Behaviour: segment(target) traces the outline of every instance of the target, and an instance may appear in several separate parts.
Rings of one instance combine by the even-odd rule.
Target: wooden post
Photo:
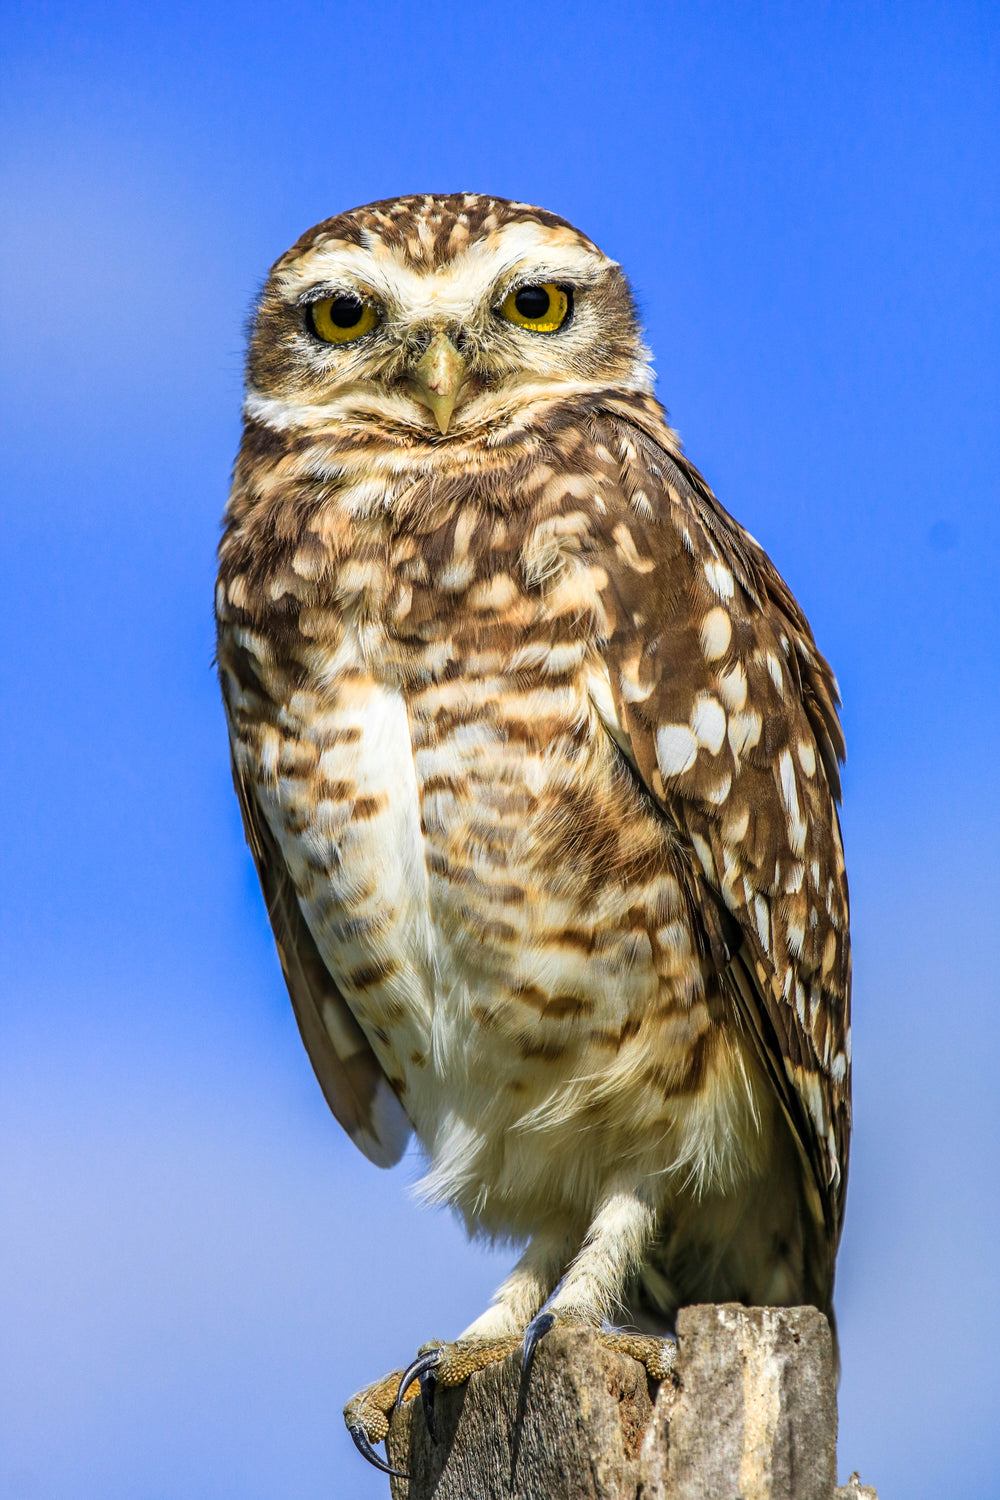
[[[410,1401],[393,1419],[388,1442],[390,1461],[412,1478],[391,1481],[394,1500],[876,1500],[875,1492],[852,1479],[842,1490],[835,1489],[837,1413],[832,1341],[826,1319],[814,1308],[764,1309],[728,1304],[686,1308],[679,1315],[675,1378],[653,1385],[641,1364],[605,1349],[590,1332],[553,1330],[539,1345],[529,1384],[523,1389],[516,1357],[476,1374],[465,1386],[438,1390],[436,1404],[437,1445],[428,1436],[419,1401]]]

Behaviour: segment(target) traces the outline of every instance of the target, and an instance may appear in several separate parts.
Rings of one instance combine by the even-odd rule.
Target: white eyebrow
[[[400,253],[374,239],[369,247],[340,242],[315,248],[278,276],[278,283],[285,295],[296,301],[315,289],[342,286],[345,280],[379,299],[405,307],[408,315],[458,317],[468,314],[497,283],[523,266],[538,280],[590,281],[615,264],[600,253],[587,247],[572,233],[527,222],[508,224],[432,270],[406,265]]]

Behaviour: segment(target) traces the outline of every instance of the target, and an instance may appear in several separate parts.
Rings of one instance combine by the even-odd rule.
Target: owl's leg
[[[528,1325],[523,1339],[523,1368],[528,1374],[538,1342],[555,1325],[600,1328],[600,1342],[643,1363],[654,1379],[663,1379],[672,1367],[675,1350],[672,1341],[612,1329],[607,1320],[620,1305],[627,1282],[641,1262],[656,1234],[656,1213],[643,1197],[631,1191],[620,1191],[609,1197],[591,1224],[583,1245],[553,1294]]]
[[[553,1325],[594,1327],[603,1345],[641,1361],[655,1380],[664,1378],[672,1367],[675,1350],[672,1341],[615,1329],[606,1323],[612,1311],[620,1306],[627,1282],[644,1258],[656,1231],[656,1212],[642,1196],[627,1190],[609,1195],[575,1256],[569,1254],[580,1239],[565,1232],[548,1237],[536,1236],[499,1292],[493,1305],[452,1344],[428,1345],[400,1378],[397,1405],[407,1396],[415,1381],[419,1381],[429,1431],[434,1434],[433,1403],[435,1385],[463,1383],[470,1374],[519,1350],[525,1377],[529,1374],[537,1342]],[[565,1269],[553,1292],[543,1299]]]
[[[538,1232],[531,1240],[510,1274],[497,1290],[492,1305],[460,1335],[460,1340],[494,1339],[499,1336],[521,1335],[527,1323],[539,1310],[554,1290],[581,1239],[562,1230],[558,1232]]]
[[[417,1358],[405,1372],[398,1370],[360,1391],[344,1408],[345,1421],[356,1445],[367,1459],[385,1472],[388,1468],[372,1446],[385,1438],[392,1408],[421,1394],[428,1429],[434,1437],[434,1391],[437,1383],[449,1386],[463,1383],[475,1371],[502,1360],[521,1348],[524,1328],[554,1288],[578,1241],[564,1231],[535,1234],[506,1281],[501,1285],[491,1306],[451,1344],[433,1340],[422,1346]]]

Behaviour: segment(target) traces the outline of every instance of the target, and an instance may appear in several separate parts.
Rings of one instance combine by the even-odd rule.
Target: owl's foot
[[[397,1407],[412,1394],[411,1383],[418,1382],[427,1429],[433,1441],[437,1441],[434,1418],[434,1394],[437,1385],[452,1386],[462,1384],[475,1372],[495,1363],[500,1363],[521,1347],[522,1340],[517,1336],[463,1338],[444,1344],[426,1345],[417,1358],[400,1377],[395,1403]]]
[[[434,1415],[434,1394],[438,1384],[448,1387],[463,1384],[473,1374],[520,1351],[523,1377],[527,1381],[537,1344],[553,1326],[594,1328],[590,1319],[572,1312],[541,1312],[529,1324],[523,1336],[461,1338],[447,1344],[433,1341],[424,1345],[409,1368],[393,1372],[361,1390],[343,1409],[348,1431],[362,1455],[380,1471],[406,1479],[404,1472],[392,1468],[373,1447],[387,1436],[392,1410],[420,1395],[429,1436],[437,1442]],[[599,1343],[615,1352],[628,1355],[644,1365],[650,1377],[658,1382],[671,1374],[677,1349],[673,1340],[623,1331],[604,1325],[598,1332]]]
[[[512,1353],[521,1352],[522,1379],[528,1380],[537,1344],[552,1327],[593,1327],[591,1320],[573,1312],[550,1312],[543,1309],[528,1325],[523,1336],[461,1338],[449,1344],[428,1344],[399,1378],[395,1402],[396,1407],[414,1396],[418,1383],[428,1432],[435,1443],[434,1395],[437,1384],[448,1386],[464,1383],[472,1373],[494,1363],[500,1363]],[[628,1355],[643,1364],[652,1379],[659,1381],[670,1375],[676,1354],[676,1346],[673,1340],[624,1331],[605,1325],[598,1332],[598,1341],[612,1351]]]
[[[650,1378],[655,1381],[663,1380],[671,1375],[676,1357],[677,1349],[676,1342],[671,1338],[646,1335],[610,1328],[602,1328],[598,1342],[612,1351],[630,1356],[645,1367]]]
[[[366,1459],[383,1472],[404,1478],[409,1477],[388,1465],[375,1450],[374,1445],[386,1437],[392,1410],[420,1394],[429,1434],[436,1441],[434,1418],[434,1392],[437,1384],[452,1386],[464,1383],[473,1372],[504,1360],[508,1355],[521,1347],[521,1337],[459,1339],[450,1343],[430,1342],[423,1345],[416,1359],[405,1371],[395,1371],[360,1391],[344,1408],[345,1422],[355,1444]]]
[[[651,1379],[660,1381],[671,1373],[676,1355],[676,1343],[671,1339],[629,1332],[605,1324],[598,1330],[598,1340],[601,1345],[615,1352],[627,1355],[644,1365]],[[552,1327],[593,1327],[591,1320],[570,1310],[556,1312],[543,1309],[529,1324],[525,1331],[522,1347],[522,1369],[526,1379],[529,1375],[537,1345]]]
[[[360,1453],[376,1468],[395,1477],[408,1478],[406,1474],[391,1467],[375,1450],[373,1445],[382,1441],[388,1433],[390,1414],[396,1403],[402,1371],[397,1370],[361,1390],[345,1405],[343,1415],[349,1432]],[[407,1394],[412,1398],[419,1387],[415,1385]]]

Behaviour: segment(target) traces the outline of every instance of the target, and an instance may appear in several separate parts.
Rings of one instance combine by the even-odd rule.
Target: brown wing
[[[302,914],[290,876],[256,800],[252,785],[233,764],[233,778],[240,804],[247,840],[254,858],[286,983],[303,1042],[329,1107],[360,1150],[379,1167],[391,1167],[401,1158],[411,1131],[411,1124],[368,1042],[323,961]]]
[[[762,549],[720,506],[650,402],[612,400],[593,420],[597,444],[617,462],[616,486],[624,501],[617,516],[609,515],[603,556],[595,559],[609,575],[605,594],[611,626],[606,655],[618,722],[615,729],[649,790],[692,846],[707,880],[739,923],[743,940],[726,973],[731,998],[745,1018],[812,1170],[816,1191],[809,1196],[824,1222],[831,1255],[842,1223],[850,1131],[850,965],[848,894],[836,805],[843,748],[836,683],[797,604]]]

